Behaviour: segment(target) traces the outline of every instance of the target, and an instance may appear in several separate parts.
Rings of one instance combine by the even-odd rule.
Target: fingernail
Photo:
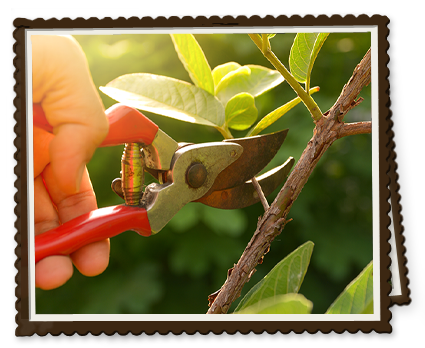
[[[83,173],[85,169],[85,165],[84,164],[78,169],[77,173],[76,184],[76,192],[78,193],[80,189]]]

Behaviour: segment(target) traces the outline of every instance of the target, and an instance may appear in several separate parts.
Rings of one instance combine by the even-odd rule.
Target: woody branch
[[[350,135],[372,133],[372,122],[343,123],[343,118],[349,111],[360,103],[363,99],[357,98],[361,90],[371,82],[371,54],[370,49],[355,69],[351,78],[343,88],[341,93],[334,105],[317,121],[312,138],[308,143],[293,171],[270,207],[259,221],[255,232],[236,265],[228,273],[228,277],[209,308],[207,314],[214,314],[227,313],[230,306],[240,295],[243,287],[249,280],[257,265],[261,262],[271,243],[282,231],[287,221],[286,219],[291,208],[321,157],[335,140]]]

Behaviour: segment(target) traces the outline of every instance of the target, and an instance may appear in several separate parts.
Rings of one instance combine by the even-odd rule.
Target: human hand
[[[97,209],[96,198],[85,166],[92,156],[97,146],[102,142],[108,131],[108,124],[100,98],[92,81],[84,53],[75,39],[65,36],[52,36],[38,35],[32,37],[32,52],[33,102],[41,104],[47,119],[53,127],[54,135],[34,126],[33,132],[34,146],[34,204],[35,235],[40,234],[85,213]],[[109,239],[84,246],[69,256],[52,256],[39,261],[35,268],[35,282],[37,287],[48,290],[61,286],[73,275],[73,263],[81,273],[87,276],[94,276],[103,272],[109,263]]]

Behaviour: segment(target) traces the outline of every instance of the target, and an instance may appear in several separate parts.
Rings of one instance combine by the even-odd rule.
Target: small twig
[[[265,211],[266,211],[269,209],[269,205],[264,194],[260,185],[255,177],[254,176],[251,180],[253,185],[255,188],[258,195],[263,206]]]
[[[364,134],[370,134],[372,131],[372,122],[368,121],[369,122],[360,122],[344,124],[340,129],[338,134],[338,138],[340,138],[351,135]]]

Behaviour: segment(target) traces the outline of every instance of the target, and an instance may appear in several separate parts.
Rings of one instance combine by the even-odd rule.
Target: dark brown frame
[[[403,245],[403,229],[397,174],[397,163],[392,139],[389,103],[388,60],[388,10],[356,12],[345,12],[338,10],[308,11],[304,10],[287,12],[281,9],[256,10],[180,9],[151,9],[147,10],[115,9],[92,10],[86,9],[13,9],[12,14],[12,29],[9,34],[10,80],[11,93],[8,98],[9,134],[13,139],[13,157],[17,162],[13,167],[14,178],[10,177],[16,190],[14,194],[13,221],[8,237],[12,234],[16,244],[6,251],[6,271],[11,266],[14,270],[14,288],[15,304],[6,301],[5,307],[0,310],[0,324],[7,323],[13,308],[17,311],[13,319],[16,325],[15,334],[19,336],[52,334],[93,333],[156,333],[205,333],[265,331],[270,333],[296,331],[320,332],[364,331],[391,332],[390,320],[391,316],[390,308],[392,304],[404,305],[410,303],[410,291]],[[381,306],[381,320],[352,322],[331,321],[279,322],[196,321],[140,322],[33,322],[29,321],[28,272],[27,208],[26,155],[25,29],[73,28],[190,27],[281,26],[283,22],[287,26],[320,26],[338,25],[343,26],[378,25],[379,77],[379,96],[380,182]],[[392,198],[395,234],[399,252],[398,258],[403,295],[395,298],[388,297],[391,287],[388,282],[391,275],[388,269],[390,245],[386,242],[391,234],[387,227],[390,223],[388,198],[390,194]],[[10,289],[11,274],[5,273],[6,299],[13,299]],[[389,184],[392,190],[386,189]]]

